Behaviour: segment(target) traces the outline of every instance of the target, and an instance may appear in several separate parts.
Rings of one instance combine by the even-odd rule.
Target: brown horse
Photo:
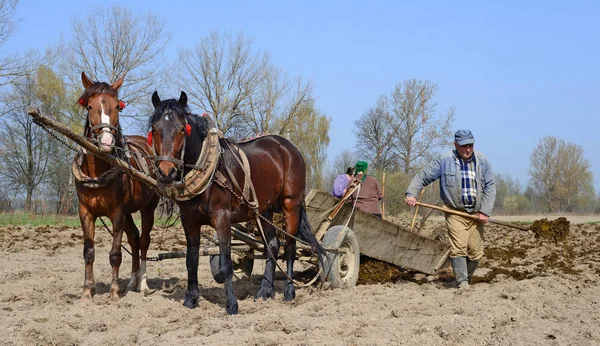
[[[258,212],[270,221],[274,212],[283,212],[286,232],[308,242],[321,256],[322,250],[310,228],[304,205],[306,178],[305,162],[299,150],[284,137],[268,135],[248,142],[237,144],[220,137],[219,142],[222,152],[218,158],[214,175],[202,192],[190,199],[177,201],[180,211],[187,242],[186,264],[188,272],[188,285],[183,305],[189,308],[196,307],[199,296],[197,275],[201,225],[211,225],[216,231],[220,247],[219,272],[215,278],[218,282],[225,282],[227,314],[238,313],[238,303],[233,293],[232,279],[233,271],[231,256],[231,224],[254,219],[255,213],[253,208],[239,199],[250,185],[244,182],[249,173],[255,192]],[[204,138],[216,129],[209,129],[209,119],[191,114],[187,106],[187,95],[183,92],[178,100],[172,99],[161,101],[156,91],[151,97],[155,110],[149,122],[149,138],[152,142],[156,153],[157,181],[167,189],[181,184],[182,180],[191,169],[198,169],[198,158],[202,154]],[[263,279],[256,297],[264,299],[274,297],[275,261],[273,257],[278,255],[280,242],[272,225],[261,219],[260,223],[264,229],[267,258]],[[291,300],[296,296],[292,280],[293,266],[296,255],[296,239],[288,236],[285,245],[284,256],[286,260],[288,280],[284,290],[284,300]],[[228,177],[225,181],[216,177]]]
[[[95,256],[94,241],[96,219],[102,215],[111,219],[113,240],[109,258],[112,269],[112,279],[110,293],[110,298],[118,298],[120,292],[118,282],[119,268],[122,260],[121,247],[123,230],[127,235],[127,239],[132,251],[132,266],[131,279],[127,288],[131,290],[139,290],[147,294],[148,289],[146,278],[146,256],[150,241],[150,233],[154,220],[154,211],[159,201],[159,196],[155,191],[128,177],[123,171],[96,157],[82,152],[76,158],[73,169],[77,181],[76,188],[79,201],[79,217],[83,228],[85,272],[83,299],[91,299],[94,293],[94,284],[93,265]],[[106,153],[111,153],[130,163],[139,170],[149,166],[151,162],[145,162],[150,150],[143,136],[123,136],[119,123],[119,112],[125,106],[118,98],[118,92],[124,80],[124,75],[111,85],[103,82],[92,82],[82,71],[82,82],[85,90],[78,100],[79,104],[88,110],[84,135],[97,145],[100,150]],[[142,221],[142,233],[141,238],[131,214],[140,210]],[[141,269],[140,266],[140,248],[141,250]]]

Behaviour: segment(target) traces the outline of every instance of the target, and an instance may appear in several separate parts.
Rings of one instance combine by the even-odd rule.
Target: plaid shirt
[[[476,159],[474,154],[470,161],[466,162],[461,158],[459,157],[460,168],[461,176],[461,196],[462,202],[466,209],[470,211],[474,208],[475,204],[475,200],[477,196],[477,188],[475,179],[476,167]]]

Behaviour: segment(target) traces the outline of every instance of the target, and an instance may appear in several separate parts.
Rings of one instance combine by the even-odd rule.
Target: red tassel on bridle
[[[150,131],[148,132],[147,143],[149,147],[152,147],[153,139],[152,131]]]
[[[191,134],[191,126],[190,124],[186,124],[185,129],[185,131],[188,138]]]

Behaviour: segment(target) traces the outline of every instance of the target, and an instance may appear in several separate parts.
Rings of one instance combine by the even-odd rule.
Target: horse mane
[[[86,89],[78,99],[78,103],[82,105],[86,105],[91,97],[101,94],[105,93],[113,96],[118,99],[118,94],[108,83],[95,81],[90,87]]]

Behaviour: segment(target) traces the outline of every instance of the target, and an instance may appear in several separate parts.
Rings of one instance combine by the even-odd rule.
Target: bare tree
[[[69,51],[63,64],[63,71],[69,78],[69,87],[73,88],[72,95],[78,95],[81,91],[81,84],[80,80],[81,72],[85,72],[95,80],[113,82],[126,74],[126,82],[120,90],[120,98],[127,104],[139,105],[149,103],[148,95],[166,82],[169,76],[166,72],[168,67],[164,60],[164,52],[170,40],[170,34],[166,29],[166,23],[158,17],[150,13],[143,15],[134,15],[132,11],[118,6],[107,8],[94,7],[85,18],[73,17],[72,22],[73,35],[68,45]],[[123,117],[134,116],[130,109],[122,114]]]
[[[415,164],[421,159],[427,159],[435,150],[448,145],[451,140],[451,127],[454,116],[454,108],[452,107],[443,114],[437,113],[437,103],[434,98],[439,88],[436,83],[414,79],[409,79],[401,83],[397,83],[391,95],[392,99],[392,112],[399,127],[398,135],[399,143],[397,153],[400,157],[402,168],[405,173],[409,173]]]
[[[238,139],[263,133],[278,134],[290,139],[304,154],[309,170],[309,184],[314,187],[323,185],[323,163],[325,159],[325,149],[329,142],[328,134],[330,119],[316,109],[312,95],[311,85],[300,77],[289,79],[282,69],[273,65],[268,54],[264,52],[254,52],[251,41],[240,34],[235,37],[217,32],[212,32],[209,36],[200,40],[194,50],[181,50],[179,54],[180,67],[179,72],[182,89],[188,93],[191,104],[208,113],[215,121],[218,128],[228,136]]]
[[[390,170],[401,169],[408,174],[420,160],[428,158],[435,150],[447,145],[450,141],[450,129],[454,116],[454,109],[450,108],[446,113],[442,114],[437,113],[437,103],[434,99],[438,89],[437,84],[431,82],[414,79],[410,79],[397,84],[389,96],[382,95],[377,101],[375,107],[369,110],[355,123],[357,139],[357,151],[362,155],[371,157],[375,169]]]
[[[550,136],[546,136],[540,140],[538,145],[531,154],[531,164],[529,170],[530,186],[549,212],[573,211],[582,199],[593,200],[595,195],[593,184],[593,177],[589,161],[584,156],[584,151],[581,146]]]
[[[265,84],[265,78],[270,77],[273,85],[278,85],[279,71],[272,69],[273,74],[266,71],[270,65],[270,56],[266,53],[254,53],[252,49],[252,41],[247,39],[241,33],[234,38],[229,35],[213,31],[209,36],[200,40],[194,50],[184,49],[179,52],[180,70],[179,74],[182,85],[190,97],[190,103],[207,112],[215,121],[217,126],[223,133],[231,135],[242,116],[248,121],[253,115],[243,113],[258,110],[262,111],[266,106],[261,104],[249,105],[251,96],[257,93],[261,87],[269,89]]]
[[[31,50],[25,52],[16,52],[8,54],[2,54],[0,57],[0,86],[12,84],[22,77],[30,74],[38,63],[39,57],[35,51]],[[19,21],[16,15],[17,10],[18,0],[0,0],[0,48],[12,37]]]
[[[376,170],[396,170],[400,159],[397,153],[396,147],[400,145],[398,135],[399,127],[389,110],[389,102],[386,96],[381,96],[377,101],[375,107],[368,110],[355,122],[356,148],[358,156],[372,162],[371,167]]]
[[[242,104],[241,120],[248,135],[263,133],[276,133],[280,135],[285,135],[299,122],[301,117],[306,114],[305,110],[310,109],[314,110],[314,102],[312,98],[312,88],[310,83],[305,83],[301,77],[297,77],[294,81],[290,81],[280,68],[272,66],[268,66],[264,71],[264,75],[260,82],[257,91],[249,96],[246,102]]]
[[[349,150],[346,149],[336,155],[332,162],[326,167],[324,175],[325,179],[325,190],[330,191],[333,186],[333,182],[338,175],[345,173],[348,167],[354,167],[357,160],[355,154]]]
[[[36,85],[33,77],[24,77],[22,83],[15,84],[10,94],[4,98],[9,101],[3,105],[8,108],[2,121],[2,126],[0,130],[0,152],[2,156],[0,160],[0,179],[4,186],[17,194],[22,190],[26,190],[25,210],[30,212],[32,205],[32,198],[35,188],[44,180],[50,149],[50,142],[47,135],[41,128],[34,124],[32,118],[25,113],[28,106],[35,103]]]

